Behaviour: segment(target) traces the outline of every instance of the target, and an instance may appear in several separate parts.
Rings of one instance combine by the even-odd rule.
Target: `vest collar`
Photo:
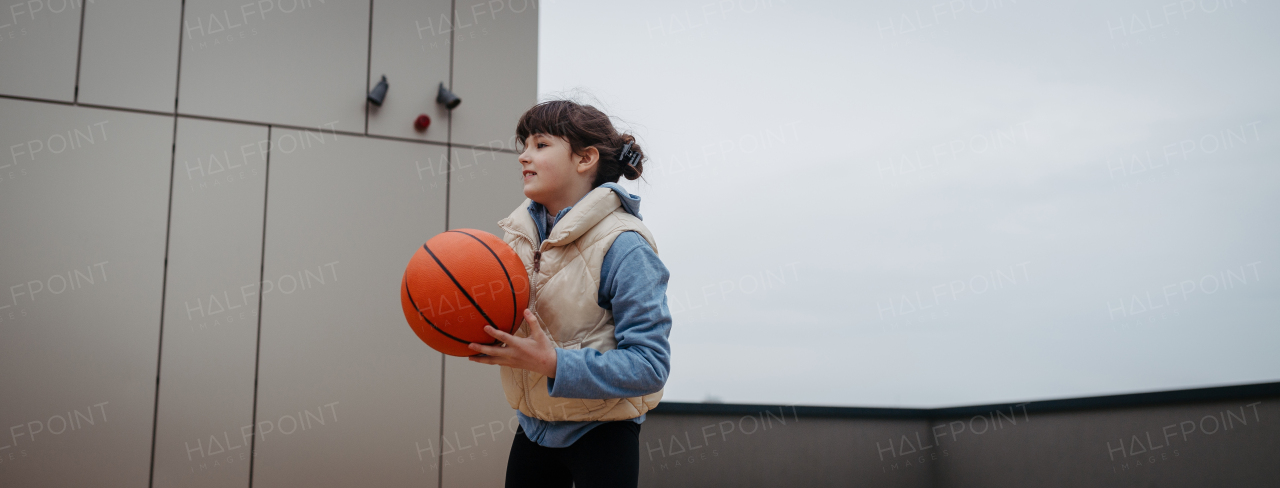
[[[543,243],[544,246],[561,246],[572,242],[592,228],[605,217],[622,205],[615,191],[603,185],[593,189],[573,206],[557,223]],[[499,222],[499,226],[505,229],[524,236],[537,248],[538,229],[527,209],[533,200],[526,198],[523,202],[511,215]]]

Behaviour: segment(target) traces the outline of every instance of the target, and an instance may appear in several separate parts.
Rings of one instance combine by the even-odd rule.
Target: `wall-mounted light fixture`
[[[439,85],[436,102],[443,104],[447,108],[451,110],[458,106],[461,102],[460,98],[444,87],[442,81]]]
[[[384,100],[389,87],[386,76],[382,75],[381,79],[370,92],[367,97],[368,101],[376,106],[381,106]]]

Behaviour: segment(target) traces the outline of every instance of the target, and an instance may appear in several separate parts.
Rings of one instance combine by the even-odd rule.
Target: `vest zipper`
[[[530,243],[535,249],[533,269],[534,273],[530,278],[531,300],[527,307],[531,310],[536,310],[537,296],[536,289],[537,281],[537,277],[540,271],[540,265],[541,249],[546,242],[536,242],[531,238],[524,234],[504,226],[503,228],[524,239]],[[528,382],[529,377],[532,373],[522,369],[516,376],[519,387],[523,394],[523,399],[529,407],[530,411],[537,413],[529,399],[531,388]]]
[[[536,288],[538,275],[540,271],[541,248],[544,243],[535,241],[522,234],[518,234],[532,244],[535,249],[533,268],[533,274],[530,279],[531,300],[527,307],[531,310],[536,310],[537,298]],[[523,370],[517,375],[518,379],[519,387],[530,410],[536,412],[533,407],[532,401],[529,400],[531,388],[528,381],[529,376],[533,373]]]
[[[527,307],[531,310],[536,310],[537,300],[536,285],[537,287],[537,280],[540,270],[541,242],[535,244],[536,248],[534,256],[533,270],[533,274],[530,279],[531,300]],[[529,384],[529,376],[534,373],[525,370],[521,370],[520,379],[520,387],[526,402],[528,403],[530,411],[537,413],[530,398],[531,394],[531,388]],[[528,324],[532,327],[534,324]],[[532,335],[532,330],[529,334]]]

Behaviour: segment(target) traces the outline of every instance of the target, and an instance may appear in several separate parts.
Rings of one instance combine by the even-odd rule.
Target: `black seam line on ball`
[[[438,258],[429,248],[425,243],[423,247],[433,259],[453,282],[458,289],[485,319],[489,325],[497,329],[496,325],[494,323],[477,303],[461,285]]]
[[[505,265],[501,259],[497,256],[495,251],[478,237],[466,232],[458,230],[452,230],[448,232],[457,232],[468,236],[480,243],[491,253],[502,269],[507,280],[512,299],[514,313],[512,326],[508,333],[514,333],[518,324],[518,321],[521,316],[521,311],[517,309],[518,303],[511,278]]]
[[[404,284],[406,295],[409,299],[411,304],[418,313],[420,317],[434,329],[443,335],[458,342],[466,344],[470,344],[471,342],[453,336],[436,326],[428,319],[422,313],[421,309],[417,306],[407,285],[407,280],[401,280]],[[499,342],[495,339],[494,341],[487,343],[482,343],[485,345],[493,345]]]

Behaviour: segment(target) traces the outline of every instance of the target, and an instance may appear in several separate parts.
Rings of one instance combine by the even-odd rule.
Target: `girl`
[[[658,404],[669,371],[671,318],[665,296],[669,273],[657,255],[655,240],[640,219],[639,198],[616,184],[621,176],[634,181],[642,175],[644,156],[632,135],[618,133],[607,116],[592,106],[561,100],[538,103],[519,119],[516,134],[524,149],[519,157],[526,200],[498,225],[505,230],[504,239],[524,261],[530,278],[531,297],[524,321],[513,336],[486,326],[486,331],[504,344],[492,347],[472,342],[469,348],[485,355],[469,358],[475,362],[500,365],[504,392],[520,421],[506,470],[506,487],[636,487],[639,467],[639,429],[647,411]]]

